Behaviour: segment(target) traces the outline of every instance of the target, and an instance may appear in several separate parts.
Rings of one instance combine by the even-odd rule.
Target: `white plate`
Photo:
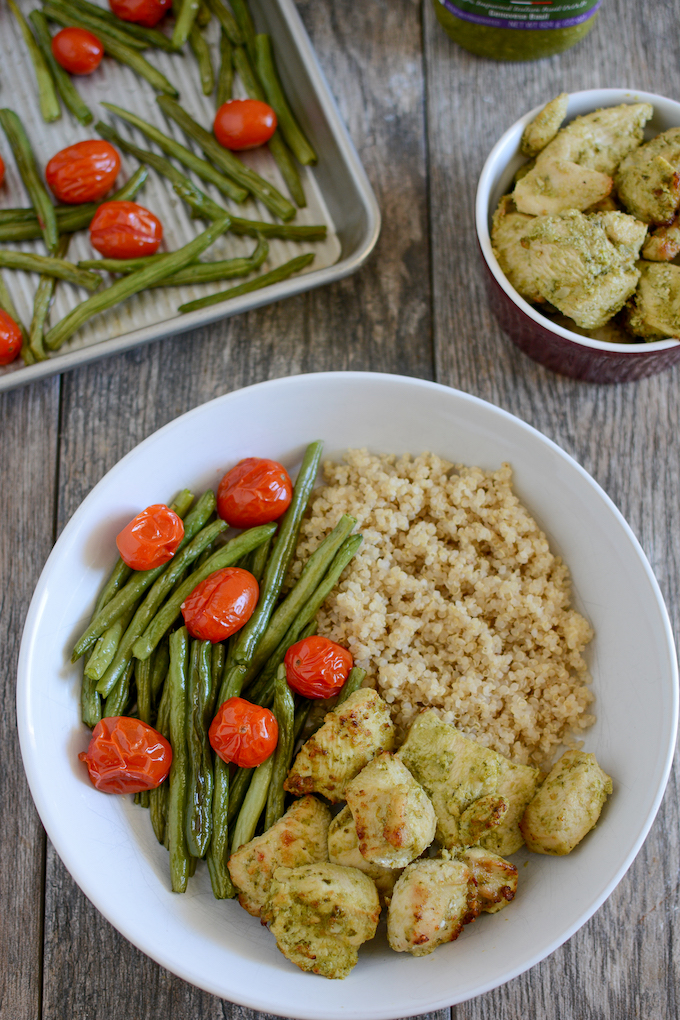
[[[84,893],[124,936],[169,970],[212,993],[266,1013],[311,1020],[393,1018],[435,1011],[492,989],[540,961],[573,934],[607,898],[634,859],[656,814],[667,780],[675,741],[678,694],[676,655],[666,610],[657,584],[637,540],[609,498],[576,462],[537,431],[501,410],[474,397],[425,381],[378,374],[331,373],[279,379],[221,397],[170,423],[131,452],[94,488],[65,528],[44,569],[29,610],[19,662],[18,713],[22,753],[32,793],[50,840]],[[597,633],[590,650],[598,719],[585,741],[614,781],[614,792],[595,831],[567,858],[527,855],[516,900],[499,915],[481,917],[456,941],[421,959],[391,952],[382,936],[361,948],[359,964],[346,980],[333,982],[302,973],[282,957],[269,933],[234,902],[215,902],[202,864],[184,896],[169,892],[167,852],[155,842],[147,814],[126,798],[100,795],[90,784],[76,754],[87,746],[88,732],[79,721],[80,666],[68,664],[72,643],[87,621],[95,595],[115,558],[114,535],[135,512],[189,484],[197,491],[216,484],[223,471],[244,455],[271,456],[296,470],[307,442],[323,437],[330,457],[353,445],[394,452],[432,450],[452,460],[494,468],[507,459],[514,467],[516,491],[547,532],[553,549],[564,556],[572,572],[576,605],[592,622]]]

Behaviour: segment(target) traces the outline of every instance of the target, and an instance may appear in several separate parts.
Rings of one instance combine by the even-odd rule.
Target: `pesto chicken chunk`
[[[328,831],[331,817],[329,809],[314,797],[306,796],[292,804],[282,818],[263,834],[253,839],[230,856],[228,867],[232,880],[237,890],[240,904],[249,914],[259,917],[268,897],[273,874],[279,866],[291,868],[328,859]]]
[[[643,140],[645,123],[653,116],[653,107],[646,103],[620,105],[606,108],[576,118],[560,131],[542,150],[537,159],[537,165],[544,160],[551,159],[566,160],[612,177],[621,160],[640,146]]]
[[[345,787],[375,755],[384,750],[393,750],[395,743],[395,733],[388,706],[373,689],[365,688],[353,693],[343,702],[326,715],[324,723],[302,747],[295,760],[283,788],[292,794],[319,793],[335,804],[343,800]]]
[[[626,310],[626,319],[629,330],[636,335],[648,340],[655,340],[665,338],[680,338],[680,267],[669,263],[658,262],[654,263],[640,263],[640,280],[635,293]]]
[[[549,102],[527,126],[523,133],[520,146],[522,153],[530,157],[537,156],[556,135],[559,130],[567,112],[569,96],[564,92]]]
[[[355,824],[360,852],[367,861],[389,868],[402,868],[421,855],[433,841],[436,827],[436,817],[432,803],[423,789],[400,760],[389,752],[383,752],[370,762],[345,788],[345,795]]]
[[[507,195],[502,198],[493,217],[491,237],[493,249],[501,269],[514,289],[528,301],[534,303],[542,303],[544,299],[538,290],[530,269],[530,256],[528,250],[522,246],[521,241],[534,217],[518,212],[511,196]]]
[[[512,763],[501,755],[466,737],[451,725],[440,720],[433,710],[425,710],[416,719],[397,755],[431,798],[437,819],[437,839],[448,849],[479,844],[499,854],[511,854],[521,847],[523,840],[518,824],[526,806],[535,793],[540,777],[539,769]]]
[[[397,952],[408,952],[415,956],[425,956],[444,943],[454,941],[460,934],[464,925],[474,920],[479,914],[476,883],[471,871],[466,864],[443,851],[442,858],[421,860],[408,866],[396,883],[387,916],[387,932],[389,945]]]
[[[680,252],[680,217],[676,216],[670,223],[656,228],[647,237],[641,252],[643,259],[656,262],[669,261],[675,258]]]
[[[615,176],[615,184],[620,200],[629,212],[645,222],[659,224],[671,222],[680,204],[680,127],[670,129],[658,135],[622,160]]]
[[[374,936],[380,915],[380,906],[377,890],[370,878],[359,870],[330,863],[317,863],[294,868],[278,868],[274,874],[269,897],[263,916],[276,938],[278,947],[286,958],[303,970],[331,978],[345,978],[358,961],[358,946]]]
[[[359,848],[359,842],[353,817],[349,807],[345,806],[330,824],[328,835],[328,858],[333,863],[361,870],[374,881],[382,903],[389,903],[395,883],[402,869],[385,867],[369,862],[362,854]]]
[[[516,183],[512,196],[519,212],[535,216],[555,214],[570,209],[583,210],[609,196],[614,184],[610,176],[567,160],[552,158],[538,160],[535,166]]]
[[[520,826],[528,848],[534,852],[551,855],[567,855],[596,824],[607,797],[613,790],[612,780],[600,767],[594,755],[578,751],[568,751],[555,764],[542,785],[525,810]]]
[[[477,884],[477,895],[480,911],[491,913],[496,913],[513,900],[517,889],[518,875],[517,868],[503,857],[481,847],[472,847],[457,853],[457,859],[463,862],[470,870]]]

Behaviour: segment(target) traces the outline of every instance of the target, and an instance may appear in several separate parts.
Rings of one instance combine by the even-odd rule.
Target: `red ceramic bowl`
[[[485,267],[487,291],[492,309],[500,325],[514,343],[531,358],[558,373],[583,380],[600,383],[616,383],[636,380],[659,372],[680,361],[680,340],[668,339],[642,344],[616,344],[587,338],[555,324],[520,296],[509,283],[493,254],[490,237],[491,218],[501,197],[509,191],[514,174],[525,159],[520,152],[520,140],[525,127],[541,109],[537,107],[519,120],[505,133],[492,150],[481,173],[476,196],[476,225],[478,240]],[[597,89],[570,94],[567,120],[603,107],[627,103],[648,102],[654,106],[654,116],[646,127],[646,138],[651,138],[660,132],[680,125],[680,103],[654,94],[618,89]]]

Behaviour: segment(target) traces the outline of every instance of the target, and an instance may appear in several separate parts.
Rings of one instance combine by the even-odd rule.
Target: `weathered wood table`
[[[555,376],[528,361],[505,339],[488,310],[474,234],[473,203],[477,178],[487,152],[506,127],[526,110],[564,90],[610,86],[636,87],[680,99],[680,5],[674,0],[632,4],[629,0],[605,0],[598,26],[584,42],[562,56],[530,64],[498,64],[474,58],[450,43],[436,22],[428,0],[300,0],[299,8],[378,197],[383,216],[382,236],[373,259],[358,275],[328,288],[144,348],[0,397],[3,526],[0,531],[2,686],[0,801],[2,876],[0,891],[0,1016],[5,1020],[211,1020],[251,1016],[252,1012],[202,993],[157,966],[120,937],[82,895],[44,836],[24,778],[16,734],[14,694],[17,657],[23,621],[35,583],[56,537],[92,486],[130,449],[172,418],[220,394],[270,377],[332,369],[361,369],[425,377],[471,392],[520,416],[556,441],[590,471],[618,505],[642,542],[666,598],[676,632],[680,623],[680,368],[644,381],[617,387],[599,387]],[[502,988],[451,1010],[454,1020],[536,1018],[670,1020],[680,1015],[680,847],[677,769],[649,838],[635,863],[608,902],[569,942],[541,964]]]

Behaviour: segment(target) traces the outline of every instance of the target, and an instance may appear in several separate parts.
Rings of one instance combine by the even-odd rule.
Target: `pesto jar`
[[[564,51],[582,39],[592,28],[602,0],[433,0],[437,18],[449,36],[457,43],[474,54],[497,60],[520,61],[538,59]]]

